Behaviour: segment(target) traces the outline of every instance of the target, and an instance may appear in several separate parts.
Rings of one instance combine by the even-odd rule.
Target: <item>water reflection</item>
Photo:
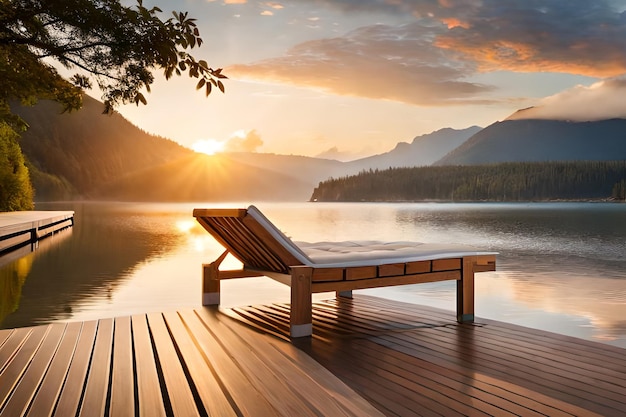
[[[68,209],[75,210],[75,224],[68,238],[39,249],[28,256],[32,263],[23,287],[18,310],[5,317],[1,324],[5,327],[14,327],[42,323],[55,319],[69,318],[76,304],[87,298],[94,297],[110,298],[120,283],[129,278],[137,265],[170,252],[182,243],[181,235],[176,233],[171,219],[174,214],[155,211],[138,210],[125,205],[83,204],[71,205]],[[15,274],[19,267],[19,262],[2,267],[2,275]],[[45,240],[41,244],[53,243]]]

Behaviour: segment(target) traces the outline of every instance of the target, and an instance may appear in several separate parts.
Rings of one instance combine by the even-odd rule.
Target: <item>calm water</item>
[[[626,347],[626,205],[590,203],[495,204],[390,204],[264,203],[258,205],[285,233],[296,240],[310,241],[359,239],[408,240],[448,243],[464,243],[499,252],[497,272],[478,274],[476,293],[476,315]],[[70,203],[39,205],[38,209],[76,210],[75,227],[43,242],[36,252],[0,266],[0,327],[6,328],[45,323],[57,320],[79,320],[198,306],[200,302],[201,265],[215,259],[223,250],[193,219],[190,212],[203,204],[149,204]],[[222,305],[229,306],[289,301],[289,289],[269,279],[244,279],[223,283]],[[364,292],[390,298],[455,310],[455,288],[453,282],[436,283],[369,290]],[[237,267],[235,259],[228,259],[226,266]]]

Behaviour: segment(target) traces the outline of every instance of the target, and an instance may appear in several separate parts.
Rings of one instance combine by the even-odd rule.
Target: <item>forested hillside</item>
[[[31,175],[36,192],[36,200],[88,196],[92,189],[128,173],[148,168],[192,154],[191,150],[185,148],[172,141],[143,132],[118,114],[103,115],[103,103],[85,95],[83,108],[75,112],[61,114],[61,105],[51,101],[42,101],[34,107],[22,107],[14,106],[14,111],[28,123],[29,127],[20,140],[20,145],[31,166]]]
[[[311,201],[421,201],[425,200],[442,201],[536,201],[565,199],[569,200],[602,199],[612,198],[624,200],[626,180],[626,161],[582,162],[514,163],[506,163],[477,166],[444,166],[409,168],[394,168],[386,170],[369,170],[354,176],[332,179],[320,183],[311,196]]]

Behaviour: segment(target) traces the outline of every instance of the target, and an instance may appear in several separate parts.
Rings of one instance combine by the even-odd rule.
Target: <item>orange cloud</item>
[[[460,27],[465,29],[469,29],[470,27],[469,23],[465,22],[453,17],[448,17],[450,18],[442,18],[441,21],[449,28],[447,29],[452,29],[456,27]]]

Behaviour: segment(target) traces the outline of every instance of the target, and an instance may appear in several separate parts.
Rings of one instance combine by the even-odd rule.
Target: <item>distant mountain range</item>
[[[86,96],[82,110],[68,114],[60,114],[60,105],[45,100],[33,107],[12,107],[30,126],[20,142],[29,163],[37,200],[73,199],[78,198],[135,201],[307,201],[320,181],[353,175],[363,171],[401,167],[437,165],[473,165],[515,161],[616,160],[626,159],[626,120],[618,119],[579,123],[567,121],[520,119],[521,113],[509,120],[495,123],[484,129],[476,126],[461,130],[445,129],[415,137],[411,143],[401,142],[388,152],[348,162],[300,156],[251,153],[228,153],[211,156],[196,153],[167,139],[145,133],[118,114],[111,116],[102,115],[103,103]]]
[[[351,170],[357,172],[369,169],[386,169],[392,167],[405,167],[426,166],[431,165],[442,158],[447,154],[461,145],[482,129],[477,126],[459,130],[448,128],[441,129],[431,133],[415,137],[412,143],[402,142],[398,143],[394,149],[389,152],[353,161],[347,163]]]
[[[602,161],[626,159],[626,119],[615,119],[585,122],[533,119],[522,119],[520,120],[507,120],[495,123],[477,133],[460,146],[438,161],[435,165],[475,165],[505,162],[579,161]]]

